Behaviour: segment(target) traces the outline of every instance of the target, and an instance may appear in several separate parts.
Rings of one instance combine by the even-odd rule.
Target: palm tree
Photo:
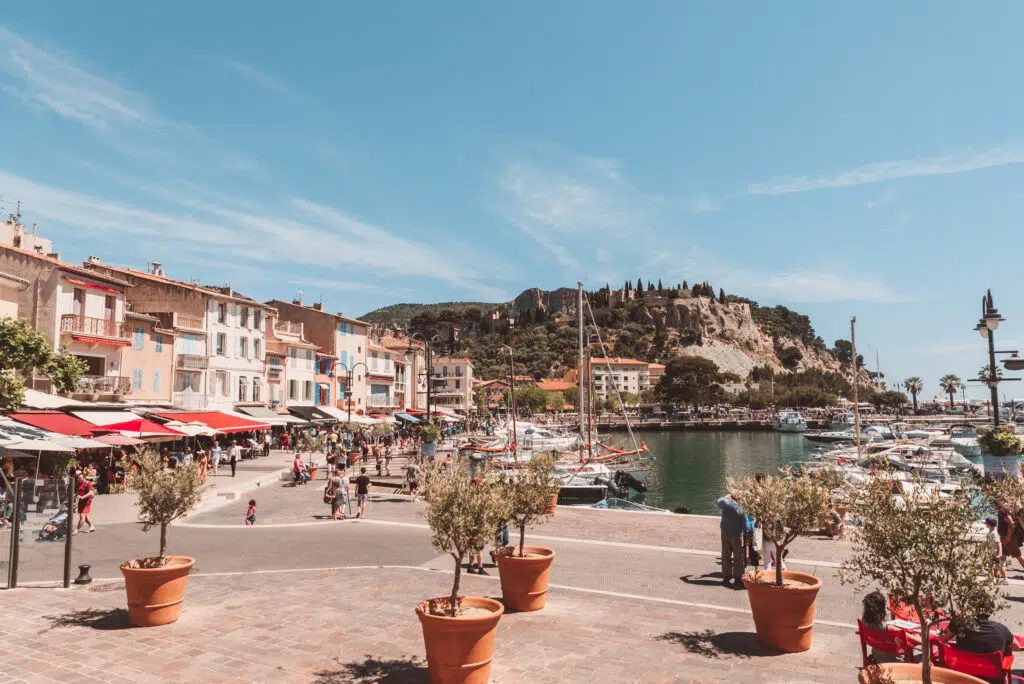
[[[950,409],[952,410],[956,393],[963,384],[960,378],[954,374],[948,374],[941,377],[939,381],[939,384],[945,394],[946,392],[950,397]]]
[[[979,370],[977,378],[980,381],[989,384],[993,373],[991,364],[986,364]],[[1002,380],[1002,368],[997,365],[995,369],[994,375],[997,380]]]
[[[920,377],[916,376],[905,379],[903,384],[904,388],[910,393],[912,397],[914,413],[916,414],[918,410],[917,395],[923,390],[923,383]]]

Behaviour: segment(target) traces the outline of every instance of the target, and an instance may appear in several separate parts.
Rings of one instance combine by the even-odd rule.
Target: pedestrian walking
[[[349,480],[342,469],[336,469],[329,485],[330,500],[333,520],[343,520],[346,516],[345,508],[348,501],[348,494]]]
[[[236,469],[237,461],[241,459],[241,449],[236,441],[232,440],[232,445],[229,451],[229,459],[231,470],[231,475],[234,479],[236,475]]]
[[[245,521],[245,525],[248,526],[254,525],[256,520],[256,503],[255,499],[250,499],[248,503],[248,508],[246,514]]]
[[[263,445],[263,456],[268,457],[271,450],[272,438],[269,430],[265,435]]]
[[[366,467],[361,467],[360,474],[355,481],[357,489],[357,503],[358,509],[357,518],[361,518],[365,517],[365,508],[368,498],[370,486],[370,479],[366,474]]]
[[[410,495],[415,501],[419,485],[420,467],[418,458],[414,458],[409,461],[406,470],[406,478],[401,491],[404,490],[406,483],[408,486]]]
[[[95,491],[92,483],[88,481],[83,471],[79,471],[77,475],[76,498],[79,519],[76,530],[71,533],[76,536],[84,524],[88,524],[88,528],[87,532],[95,532],[95,528],[90,518],[92,501],[95,495]]]
[[[391,445],[385,447],[384,454],[384,461],[385,477],[391,477],[390,468],[393,454]]]
[[[743,536],[746,525],[746,521],[742,507],[728,495],[717,499],[716,504],[721,511],[720,527],[721,539],[722,586],[739,588],[743,587],[741,580],[745,567]]]
[[[304,483],[303,472],[305,467],[301,457],[301,455],[296,454],[292,464],[293,480],[293,486],[296,486],[301,483]]]

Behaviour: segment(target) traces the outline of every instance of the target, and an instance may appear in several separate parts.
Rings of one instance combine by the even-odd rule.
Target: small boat
[[[779,413],[774,422],[773,429],[778,432],[791,433],[801,433],[807,431],[807,423],[805,418],[797,411],[784,411]]]
[[[804,437],[811,441],[822,443],[856,442],[856,429],[851,427],[845,430],[804,433]],[[860,442],[865,443],[887,440],[894,438],[890,429],[880,426],[863,426],[860,433]]]
[[[950,428],[949,445],[959,453],[967,457],[981,457],[981,447],[977,437],[977,430],[976,426],[970,423],[953,424]]]

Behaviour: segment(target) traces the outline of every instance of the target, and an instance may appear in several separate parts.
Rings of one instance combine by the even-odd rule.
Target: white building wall
[[[286,380],[282,385],[284,401],[287,406],[313,406],[315,402],[317,388],[315,378],[315,350],[302,347],[295,347],[288,345],[285,363],[286,367],[285,376]],[[291,391],[295,388],[294,397]]]
[[[207,381],[208,407],[214,409],[231,409],[238,402],[268,401],[266,383],[264,378],[266,345],[264,311],[254,304],[248,305],[234,301],[209,298],[206,309],[207,343],[210,361]],[[224,322],[220,321],[218,304],[225,304]],[[222,334],[224,339],[223,353],[218,353],[218,338]],[[246,341],[246,354],[241,353],[240,342],[243,337]],[[259,325],[256,325],[254,312],[261,311]],[[239,393],[242,379],[246,388],[244,393]],[[247,321],[242,313],[243,309],[248,309]],[[254,394],[254,385],[259,388]],[[258,351],[255,345],[258,341]]]

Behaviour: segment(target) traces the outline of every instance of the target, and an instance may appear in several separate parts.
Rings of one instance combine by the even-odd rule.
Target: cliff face
[[[518,317],[524,314],[536,314],[537,311],[541,311],[548,316],[563,314],[576,316],[577,291],[569,288],[561,288],[551,291],[547,291],[536,288],[531,288],[522,292],[513,302],[513,314]]]
[[[801,355],[794,369],[800,371],[813,368],[829,371],[839,371],[840,365],[830,354],[818,352],[794,338],[779,338],[777,343],[756,324],[751,315],[750,305],[743,303],[724,303],[708,298],[674,299],[648,304],[647,312],[655,326],[669,336],[677,338],[684,353],[704,357],[716,362],[722,371],[733,372],[743,378],[756,366],[767,365],[780,372],[785,369],[779,355],[784,349],[793,348]]]

